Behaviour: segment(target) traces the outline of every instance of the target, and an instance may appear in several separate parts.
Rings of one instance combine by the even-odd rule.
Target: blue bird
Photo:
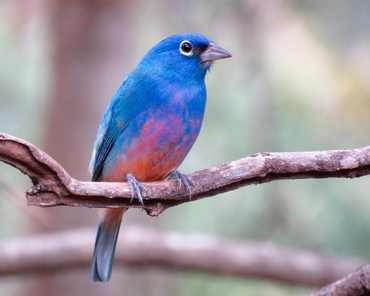
[[[97,134],[90,164],[90,170],[92,174],[92,181],[117,182],[129,182],[132,194],[137,196],[142,204],[142,197],[140,191],[145,189],[140,182],[160,181],[172,176],[185,184],[189,191],[189,177],[179,173],[177,169],[192,147],[200,131],[205,110],[206,98],[205,75],[215,60],[231,57],[230,53],[217,45],[213,41],[201,34],[189,33],[171,35],[157,44],[146,54],[138,65],[126,78],[119,87],[104,114]],[[123,214],[126,209],[104,209],[102,213],[96,239],[91,268],[91,282],[108,282],[110,278],[117,239]]]

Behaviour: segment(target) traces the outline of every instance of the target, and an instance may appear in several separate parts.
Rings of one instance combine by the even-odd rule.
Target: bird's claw
[[[142,190],[147,196],[147,190],[145,186],[136,179],[134,175],[130,174],[127,174],[126,179],[127,177],[127,181],[130,187],[131,195],[131,202],[132,202],[136,195],[142,205],[144,205],[142,194]]]
[[[172,171],[170,175],[170,179],[176,179],[180,187],[180,189],[183,183],[185,187],[189,193],[189,198],[191,201],[191,196],[192,192],[191,189],[190,184],[194,185],[194,181],[188,175],[180,173],[179,171],[175,170],[176,171]]]

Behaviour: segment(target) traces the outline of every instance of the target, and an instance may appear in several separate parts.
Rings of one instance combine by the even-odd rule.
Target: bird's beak
[[[202,62],[210,62],[221,59],[232,57],[231,53],[214,43],[210,43],[207,48],[200,56]]]

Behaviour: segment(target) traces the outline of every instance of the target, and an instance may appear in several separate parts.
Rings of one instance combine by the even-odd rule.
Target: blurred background
[[[38,146],[52,156],[74,177],[81,180],[89,180],[87,169],[101,116],[119,84],[153,45],[169,35],[181,32],[197,32],[205,34],[234,55],[232,59],[217,62],[211,74],[207,75],[208,103],[203,127],[197,142],[179,170],[189,173],[260,152],[271,151],[298,151],[354,148],[369,145],[370,107],[370,1],[274,0],[265,1],[249,0],[214,1],[206,0],[171,1],[85,0],[1,0],[0,5],[0,131],[22,138]],[[130,210],[125,216],[122,228],[137,225],[150,229],[188,233],[200,233],[237,241],[270,241],[287,248],[307,249],[339,257],[357,257],[370,260],[369,177],[351,180],[307,180],[285,181],[243,188],[236,191],[169,209],[157,218],[151,218],[139,210]],[[169,271],[164,269],[146,268],[134,271],[128,268],[114,268],[111,282],[107,285],[89,283],[89,270],[70,270],[52,275],[7,277],[0,280],[0,295],[210,295],[304,295],[315,289],[265,281],[194,272]],[[28,178],[1,162],[0,167],[0,189],[0,237],[2,241],[47,232],[98,226],[98,210],[79,208],[23,208],[13,203],[15,192],[22,198],[31,184]]]

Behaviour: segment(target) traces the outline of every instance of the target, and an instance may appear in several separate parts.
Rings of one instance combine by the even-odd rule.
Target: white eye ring
[[[189,41],[185,40],[181,42],[179,50],[180,50],[181,54],[185,55],[186,56],[191,56],[193,53],[193,46]]]

